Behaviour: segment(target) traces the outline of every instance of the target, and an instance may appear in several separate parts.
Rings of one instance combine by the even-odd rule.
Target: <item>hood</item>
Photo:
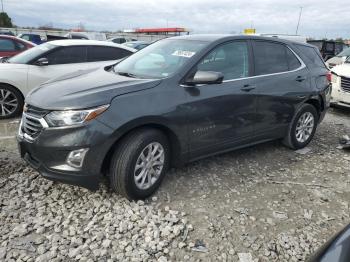
[[[326,61],[326,64],[331,68],[336,66],[337,65],[343,64],[343,62],[342,57],[338,57],[336,56]]]
[[[30,92],[26,98],[26,103],[41,108],[51,110],[80,109],[98,106],[110,103],[113,98],[120,95],[152,88],[158,85],[162,80],[146,79],[139,79],[123,76],[107,71],[103,68],[97,68],[99,69],[80,70],[73,73],[62,76],[46,82]]]
[[[6,70],[23,69],[29,68],[27,64],[23,64],[7,63],[0,63],[0,72]]]
[[[339,76],[341,76],[350,77],[350,63],[346,63],[336,66],[330,70]]]

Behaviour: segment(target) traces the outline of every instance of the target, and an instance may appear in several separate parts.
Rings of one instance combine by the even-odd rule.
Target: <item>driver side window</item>
[[[238,79],[249,76],[249,59],[248,46],[245,41],[237,41],[221,45],[212,51],[199,63],[197,67],[198,71],[208,71],[221,72],[224,76],[224,80]]]
[[[50,65],[65,64],[79,63],[83,63],[87,61],[87,47],[85,46],[72,46],[66,47],[64,46],[50,53],[45,56],[48,60]]]

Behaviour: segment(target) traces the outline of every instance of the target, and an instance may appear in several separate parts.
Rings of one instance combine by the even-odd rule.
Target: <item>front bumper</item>
[[[38,137],[33,140],[29,139],[19,130],[17,137],[18,147],[21,156],[26,162],[40,173],[44,177],[51,180],[79,186],[92,190],[98,189],[101,177],[102,165],[105,157],[110,147],[110,143],[109,138],[112,133],[111,129],[98,121],[95,120],[90,123],[79,127],[67,128],[49,128],[43,129]],[[76,150],[81,148],[88,148],[89,150],[86,154],[81,168],[75,168],[67,165],[67,157],[71,151]]]
[[[331,102],[332,105],[336,105],[350,108],[350,92],[346,92],[341,89],[340,86],[339,80],[337,83],[332,83],[332,87]]]

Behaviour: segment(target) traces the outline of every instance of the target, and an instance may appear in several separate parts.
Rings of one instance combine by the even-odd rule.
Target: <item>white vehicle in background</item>
[[[110,65],[115,63],[119,60],[136,52],[137,50],[124,46],[104,41],[82,40],[59,40],[42,44],[32,48],[13,57],[0,64],[0,119],[10,118],[20,114],[24,103],[24,99],[28,92],[50,79],[55,78],[73,72],[98,68]]]
[[[106,41],[107,39],[106,35],[105,33],[95,32],[69,32],[64,36],[70,39],[80,39],[91,40]]]
[[[332,87],[331,104],[335,106],[349,107],[350,109],[350,58],[348,58],[343,64],[336,66],[331,70],[332,72],[332,77],[331,81],[332,83]]]
[[[336,66],[344,63],[350,56],[350,48],[347,48],[345,49],[337,55],[335,57],[331,58],[330,59],[326,61],[326,64],[330,69]]]

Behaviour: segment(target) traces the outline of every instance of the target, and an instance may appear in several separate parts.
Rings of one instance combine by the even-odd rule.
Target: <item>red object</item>
[[[331,82],[332,76],[331,72],[329,70],[326,75],[328,83],[329,82]]]
[[[0,57],[10,57],[18,54],[30,48],[35,46],[36,45],[30,42],[13,36],[1,35],[0,36]]]
[[[136,29],[135,31],[138,33],[168,33],[183,32],[187,32],[185,28],[146,28],[142,29]]]

